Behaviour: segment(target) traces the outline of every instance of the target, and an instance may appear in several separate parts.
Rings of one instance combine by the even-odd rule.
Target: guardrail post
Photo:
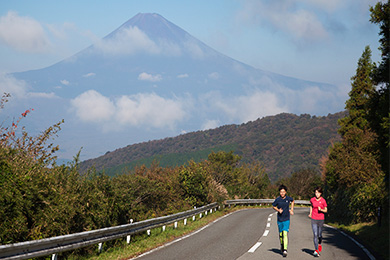
[[[192,218],[192,219],[194,222],[196,218],[195,214]]]
[[[209,211],[205,211],[205,216],[207,216],[208,212]]]
[[[151,232],[150,228],[148,231],[147,229],[147,235],[150,236]]]
[[[166,226],[164,224],[162,227],[162,228],[163,233],[166,229]]]
[[[52,254],[51,260],[57,260],[57,255],[56,254]]]
[[[187,225],[187,218],[185,218],[184,221],[184,225]]]
[[[100,254],[102,250],[102,244],[104,243],[99,243],[98,246],[98,253]]]
[[[199,217],[202,218],[202,213],[200,213]]]
[[[178,224],[177,220],[175,223],[174,221],[174,228],[176,229]]]
[[[128,235],[127,238],[126,242],[128,243],[126,244],[130,244],[131,236],[132,235]]]

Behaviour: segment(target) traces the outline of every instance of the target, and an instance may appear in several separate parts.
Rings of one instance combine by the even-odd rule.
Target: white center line
[[[251,248],[250,248],[248,252],[250,253],[254,253],[257,248],[261,246],[262,242],[258,242]]]

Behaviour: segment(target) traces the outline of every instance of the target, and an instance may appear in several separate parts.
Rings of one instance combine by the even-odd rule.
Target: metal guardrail
[[[128,224],[89,231],[54,237],[45,239],[29,241],[4,245],[0,245],[0,259],[5,259],[9,260],[14,259],[26,259],[54,254],[108,241],[120,238],[170,224],[185,219],[189,218],[201,213],[218,208],[218,203],[213,203],[199,208],[170,215]]]
[[[235,200],[228,200],[224,201],[224,205],[228,206],[233,205],[247,205],[266,204],[272,204],[274,201],[274,199],[237,199]],[[295,204],[306,205],[310,205],[310,201],[304,200],[294,200]]]

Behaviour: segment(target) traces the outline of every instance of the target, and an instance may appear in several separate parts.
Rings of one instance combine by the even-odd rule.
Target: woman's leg
[[[318,238],[319,236],[319,226],[317,222],[318,221],[316,221],[312,219],[311,222],[313,233],[313,239],[315,250],[318,250],[318,246],[319,242]]]
[[[321,246],[322,240],[322,234],[324,222],[324,220],[320,220],[319,222],[318,220],[318,236],[319,250],[321,253],[322,249],[322,244]]]

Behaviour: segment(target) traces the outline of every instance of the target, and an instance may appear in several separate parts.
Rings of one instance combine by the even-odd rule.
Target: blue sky
[[[111,32],[138,13],[158,13],[219,52],[257,68],[303,79],[329,83],[339,85],[346,93],[350,85],[350,78],[355,73],[357,61],[366,45],[370,45],[373,52],[373,61],[379,61],[378,42],[378,28],[369,22],[369,5],[374,5],[377,1],[369,0],[291,0],[287,1],[259,0],[168,1],[126,1],[122,0],[110,1],[85,1],[18,0],[14,1],[1,1],[0,8],[0,72],[14,72],[47,67],[80,51]]]

